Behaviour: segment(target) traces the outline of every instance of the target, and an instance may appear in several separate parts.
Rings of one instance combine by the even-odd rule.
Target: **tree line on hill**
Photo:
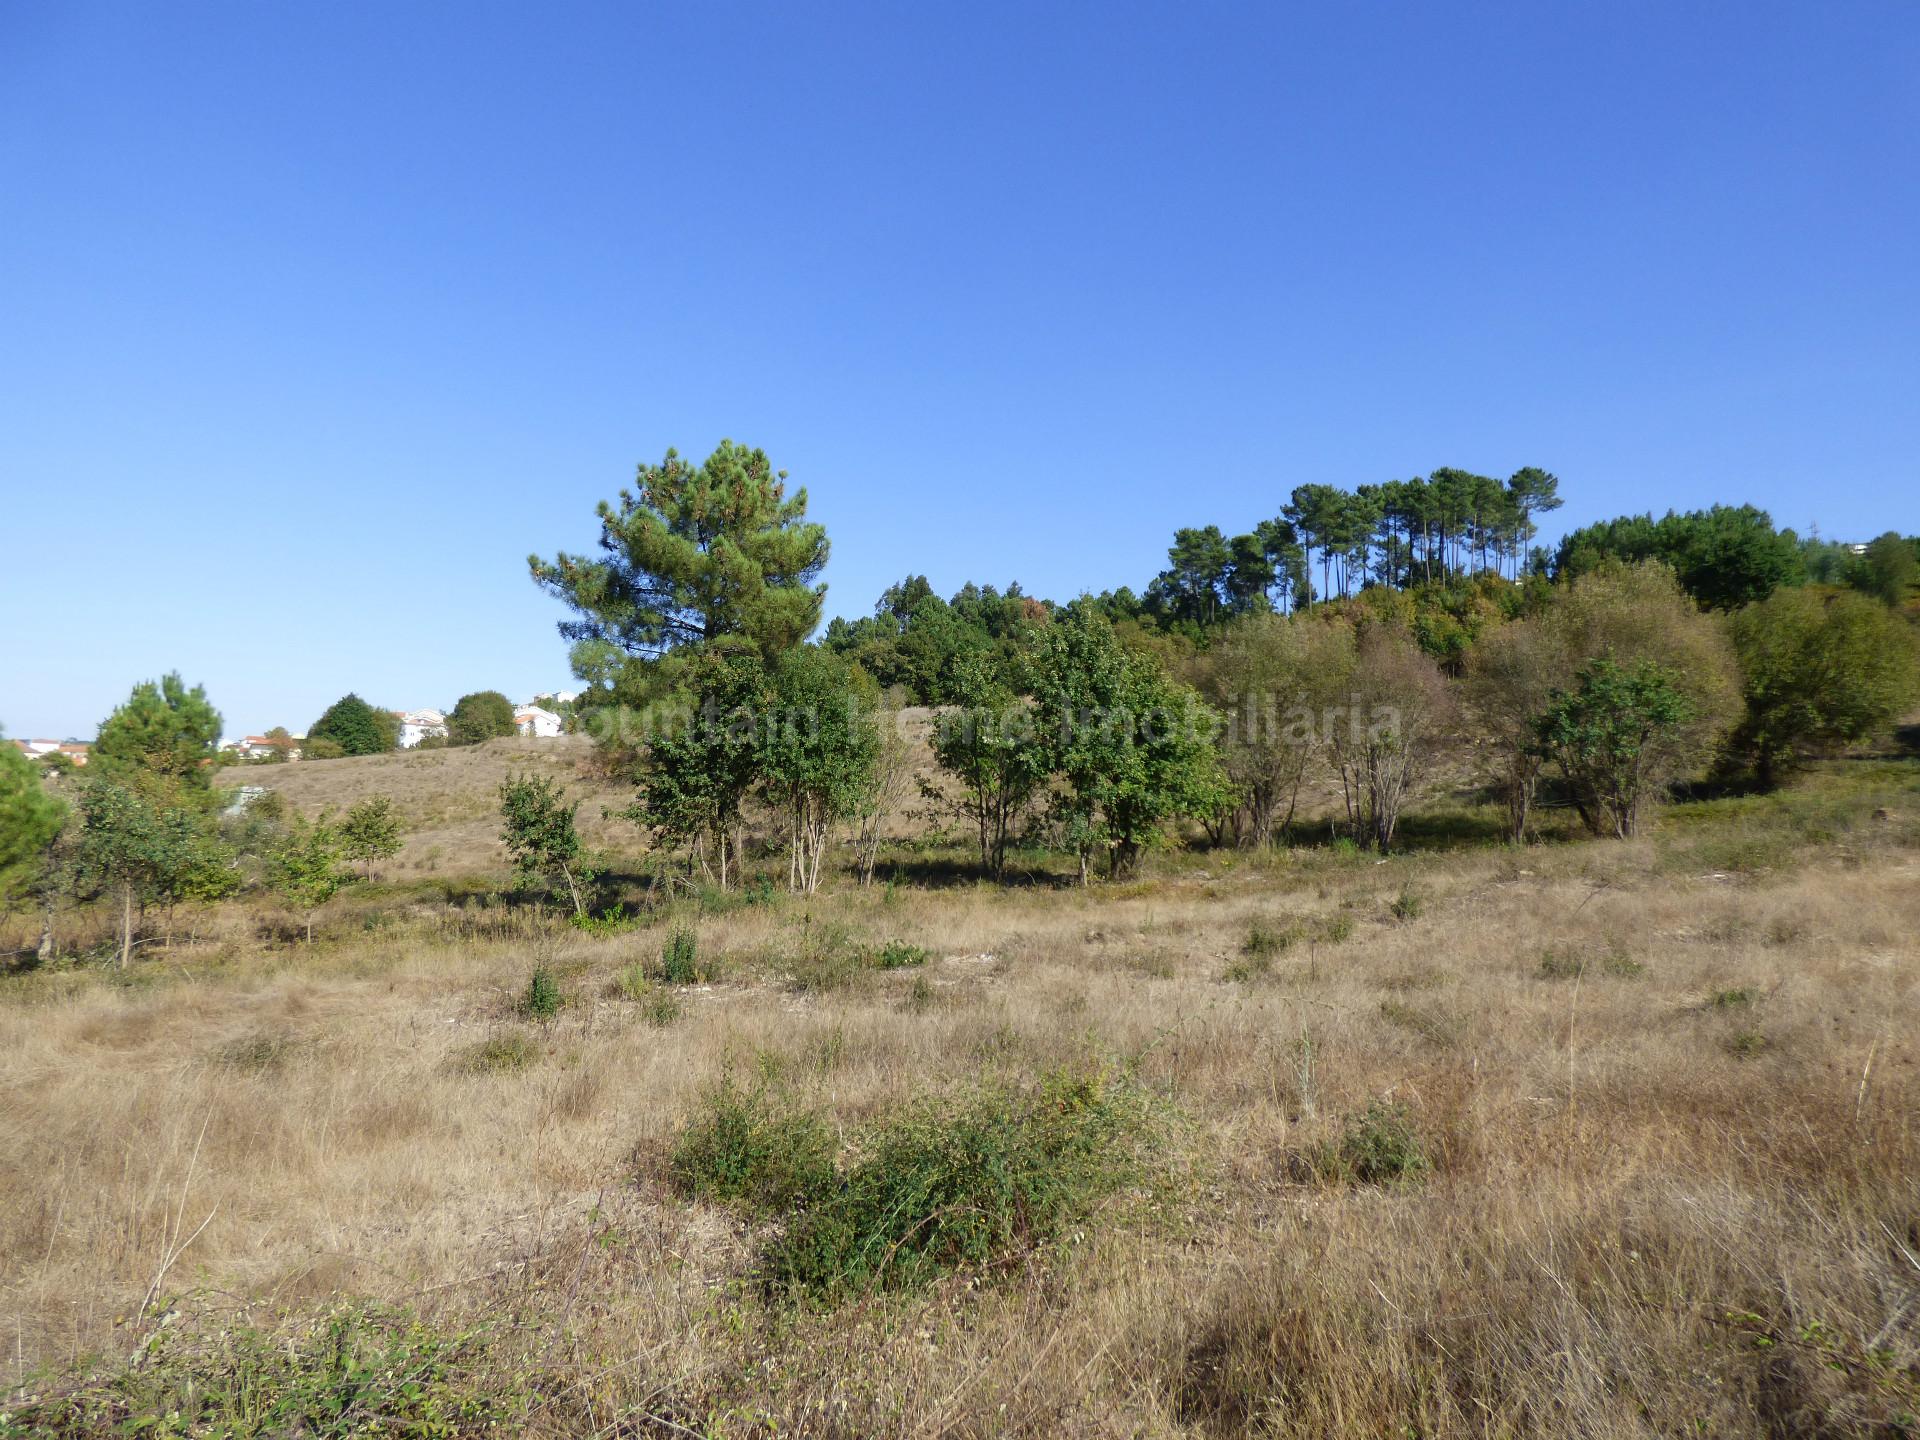
[[[887,821],[915,798],[962,829],[986,874],[1004,874],[1015,846],[1034,842],[1072,855],[1082,877],[1127,875],[1150,846],[1176,839],[1261,847],[1290,837],[1304,788],[1322,779],[1340,799],[1334,826],[1355,844],[1388,851],[1410,798],[1446,752],[1467,754],[1516,843],[1530,836],[1543,797],[1571,808],[1595,835],[1631,836],[1672,783],[1718,771],[1773,785],[1806,757],[1875,736],[1920,700],[1913,541],[1889,534],[1861,548],[1800,539],[1749,506],[1594,524],[1522,557],[1535,517],[1559,503],[1555,478],[1532,469],[1497,484],[1454,469],[1349,495],[1303,486],[1250,537],[1183,529],[1143,596],[1123,589],[1060,603],[971,583],[945,600],[919,575],[887,588],[870,618],[832,623],[816,643],[829,541],[763,452],[726,442],[697,466],[671,452],[600,511],[600,553],[529,559],[532,577],[574,609],[562,628],[586,691],[576,702],[605,767],[634,786],[625,817],[646,829],[683,878],[743,885],[757,854],[783,857],[790,889],[809,894],[823,882],[833,845],[848,845],[850,873],[871,880]],[[259,884],[305,915],[399,847],[398,816],[384,799],[310,822],[261,804],[224,810],[210,783],[221,722],[202,690],[172,675],[140,685],[101,727],[89,767],[54,788],[13,746],[0,746],[0,906],[40,905],[46,954],[58,905],[74,901],[112,906],[123,965],[152,919]],[[586,914],[598,860],[579,843],[573,803],[552,783],[514,776],[501,791],[503,838],[519,872]],[[394,717],[348,694],[309,728],[309,753],[372,754],[393,748]],[[477,692],[454,707],[449,744],[511,732],[512,709],[497,692]],[[943,783],[915,780],[897,710],[932,706],[930,743]]]

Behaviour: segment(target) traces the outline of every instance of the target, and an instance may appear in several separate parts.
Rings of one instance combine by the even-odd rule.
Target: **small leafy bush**
[[[1586,969],[1586,960],[1578,955],[1564,953],[1549,949],[1543,953],[1539,968],[1539,976],[1544,979],[1578,979]]]
[[[1711,1003],[1714,1008],[1721,1009],[1745,1008],[1754,1004],[1758,998],[1758,991],[1751,987],[1736,987],[1717,992],[1712,998]]]
[[[556,1016],[566,1002],[557,976],[551,967],[543,963],[535,966],[520,1002],[520,1011],[532,1019],[549,1020]]]
[[[1298,928],[1294,926],[1282,926],[1267,920],[1257,919],[1250,924],[1247,936],[1241,947],[1243,956],[1250,960],[1268,960],[1288,950],[1299,936]]]
[[[1424,909],[1424,898],[1410,889],[1403,889],[1399,895],[1390,903],[1389,910],[1394,919],[1404,922],[1411,921],[1418,918]]]
[[[874,1291],[913,1289],[953,1270],[981,1268],[1006,1260],[1054,1238],[1090,1213],[1098,1201],[1139,1178],[1150,1111],[1138,1090],[1106,1073],[1058,1072],[1029,1091],[987,1088],[956,1098],[921,1101],[869,1134],[831,1188],[816,1194],[768,1250],[765,1268],[770,1288],[826,1304]]]
[[[583,912],[570,917],[570,923],[577,929],[596,938],[608,938],[636,929],[645,923],[645,917],[627,912],[624,903],[617,903],[609,909],[598,915]]]
[[[928,952],[923,948],[893,939],[880,950],[876,962],[879,969],[888,970],[912,967],[923,965],[928,958]]]
[[[1351,1121],[1337,1144],[1328,1151],[1323,1168],[1331,1177],[1358,1184],[1397,1186],[1418,1184],[1432,1168],[1415,1125],[1402,1104],[1372,1101],[1365,1113]]]
[[[660,969],[661,979],[669,984],[684,985],[696,983],[702,978],[698,963],[697,933],[689,926],[677,926],[671,932],[663,948]]]
[[[1728,1037],[1725,1049],[1736,1059],[1750,1059],[1759,1056],[1769,1047],[1768,1039],[1762,1032],[1755,1030],[1741,1030]]]
[[[679,1135],[669,1161],[669,1175],[676,1188],[689,1197],[779,1213],[831,1189],[835,1139],[822,1119],[796,1106],[768,1079],[743,1090],[728,1073],[708,1097],[704,1114]]]

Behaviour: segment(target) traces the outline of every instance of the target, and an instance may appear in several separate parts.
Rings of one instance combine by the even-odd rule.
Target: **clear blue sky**
[[[765,447],[808,491],[833,540],[828,613],[864,613],[891,578],[924,571],[944,593],[972,577],[1060,597],[1150,577],[1177,525],[1250,526],[1306,480],[1353,485],[1455,464],[1497,474],[1539,463],[1563,477],[1564,525],[1631,510],[1748,500],[1835,537],[1920,528],[1920,6],[1887,3],[930,4],[124,3],[26,0],[0,7],[0,479],[8,537],[0,564],[0,721],[12,735],[88,735],[135,680],[173,668],[206,685],[234,733],[307,722],[348,688],[386,706],[443,705],[475,687],[522,693],[568,682],[559,608],[525,578],[524,555],[592,545],[592,506],[671,445],[701,456],[724,435]]]

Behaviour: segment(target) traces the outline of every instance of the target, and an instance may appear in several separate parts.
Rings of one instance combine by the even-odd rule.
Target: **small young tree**
[[[1091,855],[1104,848],[1110,878],[1130,874],[1143,851],[1174,817],[1210,814],[1221,805],[1227,784],[1211,740],[1219,722],[1191,689],[1171,681],[1153,660],[1120,647],[1107,620],[1084,606],[1073,606],[1043,632],[1036,664],[1036,707],[1051,766],[1063,782],[1054,809],[1079,856],[1082,884],[1089,880]]]
[[[1818,747],[1857,742],[1885,729],[1920,699],[1920,666],[1913,629],[1893,611],[1858,594],[1809,589],[1782,590],[1733,616],[1732,635],[1743,673],[1746,714],[1733,736],[1734,749],[1749,758],[1762,784],[1773,785],[1780,774]]]
[[[1531,616],[1493,629],[1470,652],[1463,686],[1466,702],[1476,723],[1474,736],[1493,785],[1507,804],[1509,839],[1517,845],[1526,839],[1544,761],[1537,741],[1536,722],[1550,701],[1554,689],[1566,681],[1566,655],[1541,619]]]
[[[815,646],[801,646],[780,657],[773,674],[776,707],[760,728],[760,769],[768,798],[785,811],[790,833],[790,890],[808,895],[816,892],[832,825],[855,814],[871,790],[875,763],[880,747],[872,697],[849,662]]]
[[[895,712],[876,715],[879,743],[874,762],[872,782],[853,810],[855,859],[862,887],[871,885],[886,825],[912,791],[912,755],[900,727],[900,715]]]
[[[402,846],[400,817],[391,799],[386,796],[374,796],[348,809],[340,827],[343,852],[349,860],[364,865],[366,878],[374,879],[376,863],[398,854]]]
[[[119,967],[124,970],[129,964],[135,939],[137,910],[165,887],[178,866],[178,829],[150,799],[133,788],[103,777],[90,780],[80,796],[81,827],[75,851],[76,875],[81,884],[110,895],[119,911]]]
[[[341,868],[342,844],[339,830],[324,815],[312,822],[297,818],[266,858],[268,883],[290,906],[304,914],[306,941],[311,944],[314,914],[353,879],[350,873]]]
[[[1196,665],[1199,692],[1226,720],[1220,748],[1234,807],[1221,831],[1230,830],[1238,841],[1262,848],[1290,829],[1300,788],[1322,747],[1316,719],[1324,698],[1320,691],[1345,637],[1342,628],[1311,620],[1257,612],[1235,622]]]
[[[57,798],[47,793],[31,761],[0,734],[0,914],[6,914],[26,896],[42,872],[65,820],[66,806]]]
[[[1626,670],[1607,657],[1583,665],[1572,690],[1556,690],[1536,723],[1536,742],[1542,754],[1557,763],[1584,818],[1593,832],[1627,838],[1636,834],[1643,809],[1674,771],[1683,728],[1691,715],[1691,705],[1661,666],[1645,660]]]
[[[379,711],[355,694],[349,693],[337,701],[308,729],[309,756],[320,741],[339,746],[340,753],[347,756],[358,756],[388,752],[395,748],[398,731],[389,712]]]
[[[208,787],[208,766],[216,754],[222,722],[199,685],[189,690],[177,672],[135,686],[129,698],[102,723],[88,761],[92,773],[135,788],[177,791],[183,787],[204,792]]]
[[[744,862],[741,823],[742,805],[761,776],[760,726],[773,701],[768,676],[757,654],[740,650],[713,649],[692,657],[689,668],[692,690],[688,709],[658,725],[646,748],[636,805],[625,812],[626,817],[649,826],[664,844],[686,846],[695,864],[724,890]],[[717,876],[708,859],[710,852],[718,864]]]
[[[514,735],[517,729],[513,704],[497,690],[471,693],[460,698],[447,720],[449,742],[459,745],[475,744],[489,739]]]
[[[1391,847],[1402,808],[1415,783],[1424,774],[1453,714],[1452,698],[1439,667],[1404,631],[1370,624],[1354,638],[1351,667],[1346,671],[1344,703],[1324,713],[1325,740],[1342,784],[1349,822],[1358,842],[1383,854]]]
[[[1036,725],[1032,709],[1007,680],[1005,666],[984,650],[954,658],[948,673],[950,692],[966,699],[935,714],[931,744],[937,763],[959,785],[958,797],[951,797],[922,781],[923,793],[932,801],[948,804],[976,830],[981,866],[996,878],[1004,873],[1011,836],[1045,786],[1051,772],[1051,758]]]
[[[579,802],[567,803],[560,785],[546,776],[510,775],[501,787],[502,838],[523,882],[544,885],[556,896],[564,894],[571,900],[576,917],[587,914],[584,890],[594,879],[574,822]]]

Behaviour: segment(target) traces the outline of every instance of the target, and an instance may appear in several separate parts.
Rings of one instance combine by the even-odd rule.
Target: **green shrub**
[[[617,903],[601,914],[579,913],[570,917],[570,923],[577,929],[597,938],[607,938],[636,929],[646,923],[645,917],[639,914],[630,914],[623,903]]]
[[[1335,944],[1342,943],[1351,937],[1355,923],[1352,916],[1345,914],[1340,914],[1326,917],[1320,927],[1319,938],[1326,943]]]
[[[1726,1042],[1726,1048],[1729,1054],[1739,1059],[1750,1059],[1758,1056],[1768,1048],[1769,1042],[1763,1033],[1753,1030],[1742,1030],[1730,1036]]]
[[[660,974],[665,983],[680,985],[697,983],[701,978],[697,957],[697,934],[690,926],[677,926],[671,932],[663,948]]]
[[[224,1326],[210,1334],[184,1325],[159,1329],[130,1364],[12,1397],[0,1419],[0,1434],[27,1436],[163,1435],[240,1437],[299,1436],[336,1440],[373,1434],[426,1437],[520,1432],[536,1396],[504,1378],[497,1359],[490,1361],[487,1329],[439,1332],[400,1310],[363,1304],[339,1309],[295,1330],[275,1333],[244,1326]]]
[[[794,987],[804,993],[823,993],[845,987],[866,970],[865,956],[853,943],[844,927],[830,924],[816,925],[810,915],[803,918],[800,944],[787,965]]]
[[[1754,1004],[1758,998],[1758,991],[1751,987],[1736,987],[1717,992],[1712,998],[1711,1003],[1714,1008],[1721,1009],[1743,1008]]]
[[[1411,921],[1419,917],[1424,907],[1424,900],[1420,895],[1409,889],[1405,889],[1390,903],[1389,910],[1394,919],[1401,921]]]
[[[922,966],[928,958],[928,952],[923,948],[895,940],[887,943],[878,954],[877,961],[878,968],[885,970]]]
[[[521,1012],[533,1019],[548,1020],[557,1015],[565,1002],[558,978],[552,968],[543,963],[536,965],[520,1003]]]
[[[1586,962],[1583,957],[1573,954],[1566,954],[1549,949],[1543,953],[1539,968],[1540,977],[1546,979],[1571,979],[1580,977],[1586,969]]]
[[[1417,1184],[1432,1168],[1416,1128],[1402,1104],[1371,1101],[1366,1112],[1350,1122],[1337,1145],[1328,1150],[1324,1168],[1332,1176],[1352,1183],[1391,1186]]]
[[[1294,926],[1281,926],[1268,920],[1256,919],[1250,924],[1247,936],[1241,947],[1243,956],[1254,961],[1267,960],[1289,949],[1298,937],[1298,929]]]
[[[669,1159],[669,1174],[677,1189],[689,1197],[777,1213],[827,1192],[833,1183],[834,1138],[822,1119],[791,1104],[784,1093],[765,1078],[750,1089],[741,1089],[728,1073],[707,1097],[704,1114],[681,1133]]]
[[[980,1268],[1011,1258],[1053,1238],[1091,1212],[1096,1202],[1137,1178],[1149,1110],[1138,1090],[1106,1074],[1062,1073],[1027,1091],[985,1088],[963,1097],[922,1100],[866,1137],[834,1185],[815,1194],[766,1254],[770,1287],[825,1304],[879,1290],[911,1289],[959,1268]]]

